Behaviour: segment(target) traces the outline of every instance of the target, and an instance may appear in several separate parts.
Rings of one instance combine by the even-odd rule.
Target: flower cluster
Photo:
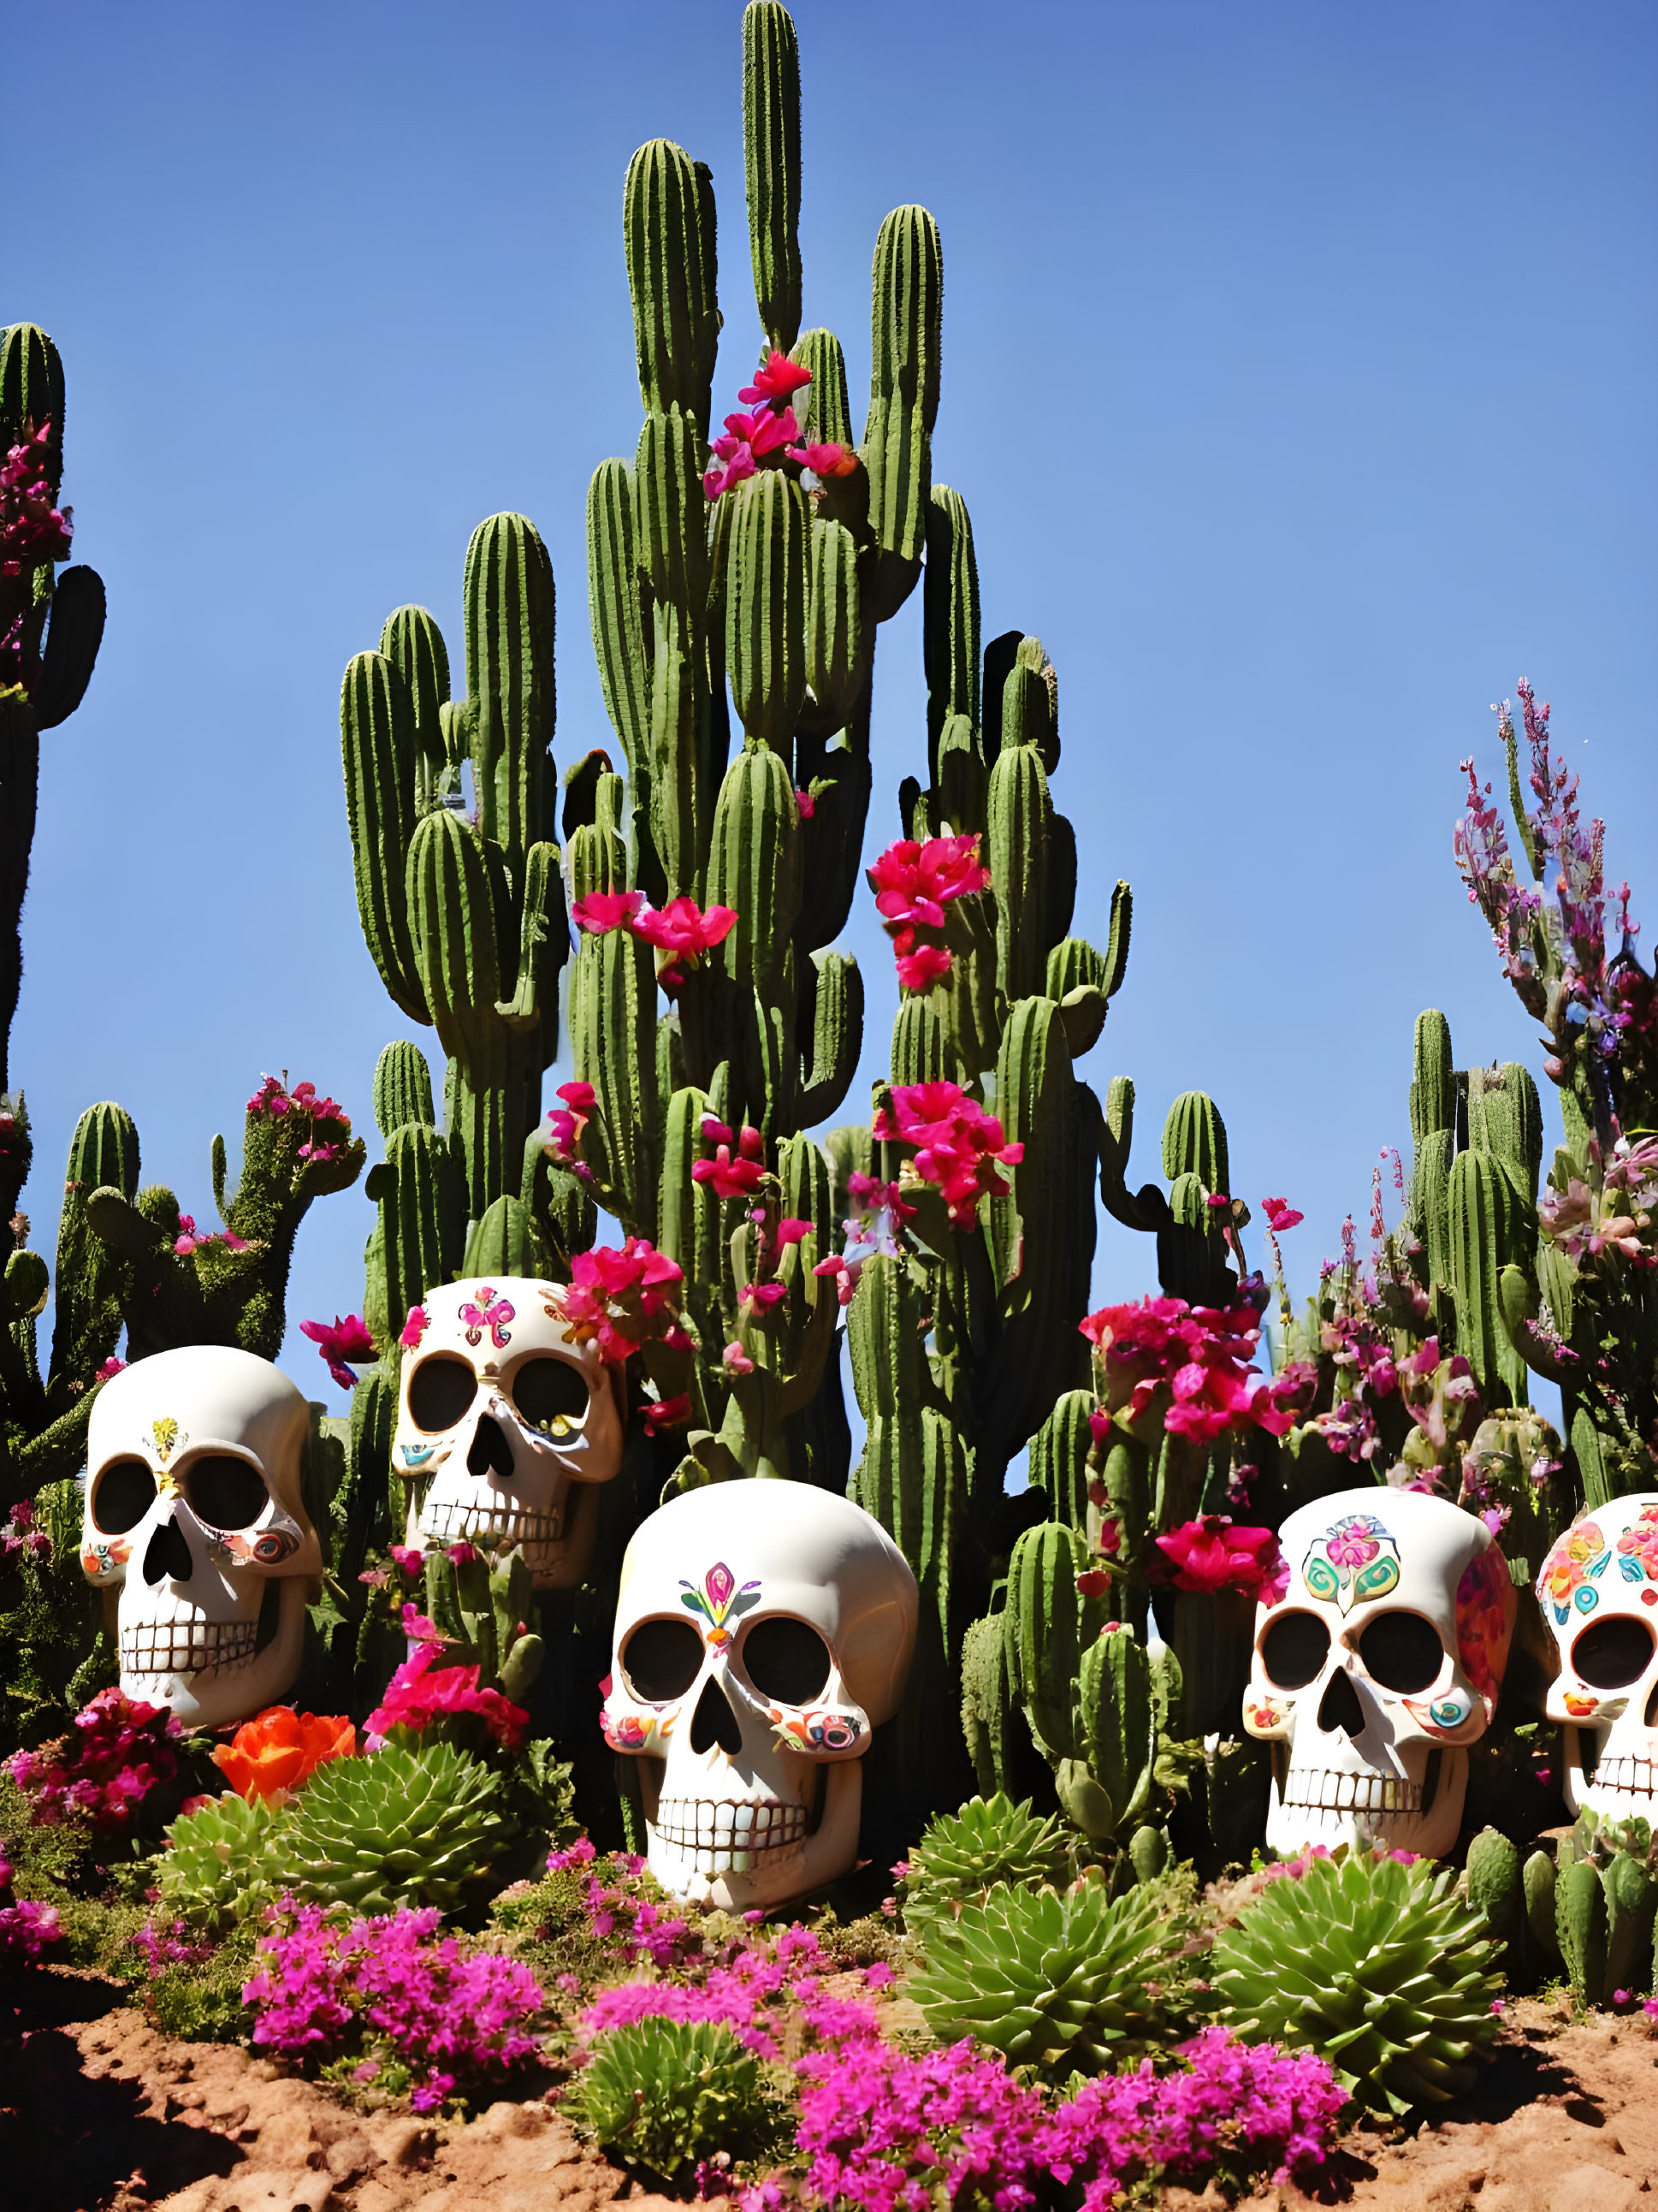
[[[1658,1267],[1658,1251],[1654,1249],[1654,1212],[1658,1205],[1658,1139],[1648,1138],[1634,1143],[1620,1134],[1606,1155],[1594,1135],[1588,1139],[1585,1179],[1570,1174],[1564,1190],[1551,1187],[1541,1194],[1538,1212],[1540,1230],[1576,1267],[1611,1268],[1620,1261],[1638,1272]]]
[[[690,1351],[693,1344],[678,1321],[683,1272],[677,1261],[657,1251],[648,1240],[629,1236],[621,1248],[598,1247],[572,1257],[572,1282],[556,1291],[558,1314],[576,1341],[594,1341],[602,1361],[621,1366],[646,1341],[658,1341],[674,1350]]]
[[[35,1825],[56,1825],[68,1819],[84,1819],[99,1831],[125,1831],[149,1791],[177,1777],[181,1727],[176,1717],[164,1709],[127,1698],[117,1686],[99,1692],[76,1717],[72,1733],[33,1751],[20,1750],[6,1763],[13,1778],[32,1798],[31,1817]]]
[[[817,1263],[816,1274],[836,1277],[839,1302],[843,1307],[850,1303],[866,1261],[878,1256],[897,1256],[902,1252],[902,1224],[917,1210],[903,1201],[897,1182],[884,1183],[856,1171],[848,1176],[847,1188],[856,1211],[841,1223],[846,1239],[841,1254]]]
[[[301,1161],[320,1167],[342,1157],[350,1139],[351,1118],[331,1097],[319,1097],[314,1085],[307,1080],[296,1084],[289,1092],[280,1079],[267,1074],[246,1106],[248,1115],[279,1122],[294,1115],[309,1124],[296,1155]]]
[[[655,949],[658,982],[671,994],[682,988],[704,954],[724,941],[739,918],[735,909],[718,903],[702,910],[689,895],[671,898],[661,910],[651,908],[640,890],[589,894],[575,900],[571,912],[579,928],[587,934],[602,935],[620,927]]]
[[[1139,1303],[1102,1308],[1078,1324],[1095,1348],[1104,1410],[1092,1418],[1097,1439],[1103,1439],[1114,1420],[1124,1427],[1156,1414],[1167,1431],[1206,1445],[1227,1429],[1244,1431],[1255,1426],[1279,1437],[1294,1425],[1293,1400],[1299,1384],[1261,1383],[1251,1363],[1260,1341],[1260,1316],[1252,1305],[1222,1310],[1192,1306],[1181,1298],[1146,1298]]]
[[[27,1559],[42,1565],[50,1560],[52,1551],[52,1538],[37,1524],[33,1503],[24,1499],[11,1508],[7,1526],[0,1533],[0,1579],[3,1579]]]
[[[1166,1577],[1177,1589],[1212,1593],[1230,1588],[1273,1603],[1287,1590],[1290,1570],[1281,1553],[1275,1533],[1266,1528],[1238,1526],[1224,1515],[1213,1514],[1187,1522],[1155,1540],[1164,1559]]]
[[[355,1728],[346,1717],[298,1714],[291,1708],[279,1705],[268,1708],[240,1727],[229,1744],[216,1747],[212,1755],[235,1793],[246,1800],[283,1799],[301,1785],[319,1765],[336,1758],[353,1755],[356,1748]]]
[[[529,1714],[495,1690],[481,1686],[478,1664],[440,1667],[441,1646],[425,1633],[431,1625],[408,1607],[404,1617],[421,1636],[416,1650],[393,1674],[379,1705],[364,1723],[369,1749],[379,1747],[398,1728],[418,1735],[433,1727],[476,1716],[491,1739],[504,1750],[515,1751],[523,1744],[529,1725]]]
[[[887,848],[866,872],[883,922],[893,941],[901,987],[919,993],[928,990],[950,971],[954,957],[944,940],[947,903],[990,888],[990,870],[981,862],[981,840],[976,833],[953,836],[898,841]]]
[[[902,1180],[935,1185],[944,1197],[951,1222],[969,1228],[976,1222],[980,1195],[1006,1196],[1011,1187],[996,1173],[998,1165],[1017,1165],[1023,1157],[1023,1144],[1006,1142],[1002,1123],[950,1081],[937,1080],[920,1085],[893,1086],[890,1109],[878,1109],[872,1132],[878,1141],[901,1141],[916,1148],[902,1169]]]
[[[241,1251],[248,1249],[246,1241],[228,1229],[218,1231],[201,1232],[192,1215],[180,1213],[178,1231],[173,1245],[174,1255],[181,1258],[187,1257],[197,1251],[210,1251],[216,1246],[228,1251]]]
[[[26,426],[21,440],[9,448],[0,471],[0,577],[18,578],[25,568],[68,558],[73,531],[72,508],[58,509],[48,471],[51,445],[49,419],[36,428]]]
[[[342,1320],[337,1315],[331,1324],[306,1319],[300,1323],[301,1333],[316,1344],[333,1380],[343,1389],[355,1389],[358,1379],[347,1363],[370,1363],[378,1358],[377,1349],[361,1316],[353,1314]]]
[[[59,1915],[54,1906],[32,1899],[16,1899],[13,1893],[14,1869],[3,1855],[3,1846],[0,1846],[0,1972],[33,1962],[46,1947],[60,1940]]]
[[[857,467],[856,455],[836,441],[793,443],[802,436],[790,397],[811,381],[811,372],[773,349],[750,385],[741,388],[738,399],[753,412],[732,414],[724,418],[724,434],[712,441],[713,463],[703,477],[706,496],[713,502],[767,465],[775,466],[786,458],[821,478],[849,476]]]
[[[705,1141],[714,1147],[713,1157],[692,1164],[692,1181],[708,1184],[715,1197],[724,1201],[754,1194],[759,1190],[766,1175],[762,1133],[756,1128],[745,1125],[738,1133],[709,1115],[701,1121],[701,1133]]]
[[[581,1156],[583,1134],[596,1109],[596,1095],[593,1085],[584,1081],[574,1080],[559,1086],[556,1093],[562,1106],[550,1110],[545,1117],[547,1133],[543,1147],[550,1160],[591,1186],[593,1180],[592,1171]]]
[[[534,2029],[544,2008],[544,1993],[527,1966],[503,1955],[465,1948],[460,1937],[438,1935],[441,1917],[437,1909],[404,1910],[340,1929],[320,1907],[293,1909],[289,1931],[270,1933],[260,1943],[258,1969],[241,1993],[256,2014],[253,2042],[290,2059],[362,2052],[354,2079],[367,2081],[384,2068],[392,2081],[409,2076],[416,2110],[434,2111],[465,2078],[496,2079],[539,2051]]]
[[[678,1967],[699,1953],[701,1946],[686,1920],[663,1914],[653,1886],[645,1888],[646,1862],[634,1854],[612,1853],[610,1863],[616,1878],[607,1883],[597,1871],[587,1875],[583,1900],[594,1936],[613,1943],[624,1963],[631,1967],[646,1960],[660,1971]],[[568,1864],[592,1863],[595,1854],[586,1838],[572,1852],[549,1855],[550,1871]],[[654,2008],[647,2005],[626,2016],[636,2019]],[[677,2014],[674,2017],[724,2017],[713,2013]],[[623,2024],[619,2017],[606,2021],[607,2027]]]

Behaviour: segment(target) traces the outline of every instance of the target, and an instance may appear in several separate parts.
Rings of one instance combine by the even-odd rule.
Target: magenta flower
[[[629,926],[645,901],[642,891],[623,891],[616,892],[591,892],[574,901],[571,912],[580,929],[592,935],[603,935],[616,928]]]
[[[914,951],[898,955],[895,963],[897,979],[902,988],[918,994],[925,994],[950,973],[953,965],[953,956],[948,948],[920,943]]]
[[[477,1715],[491,1737],[505,1750],[515,1750],[522,1744],[529,1724],[529,1715],[495,1690],[481,1688],[477,1665],[439,1667],[440,1651],[436,1644],[422,1639],[417,1650],[393,1674],[379,1707],[368,1717],[365,1729],[371,1735],[386,1738],[395,1726],[419,1734],[435,1723]]]
[[[717,903],[702,911],[689,896],[671,899],[659,912],[646,906],[632,922],[633,934],[657,949],[658,981],[670,992],[681,988],[705,952],[724,941],[738,919],[736,910]]]
[[[811,373],[775,349],[771,349],[762,367],[756,371],[752,384],[741,388],[738,396],[743,403],[751,405],[786,402],[792,394],[811,381]]]
[[[744,443],[737,443],[722,467],[714,465],[704,474],[703,483],[706,496],[711,503],[755,473],[755,460],[750,448]]]
[[[327,1363],[331,1377],[342,1389],[353,1389],[358,1380],[346,1363],[372,1361],[378,1357],[375,1345],[361,1316],[353,1314],[342,1320],[337,1316],[332,1325],[307,1319],[300,1323],[301,1333],[318,1346],[319,1356]]]
[[[731,1128],[708,1115],[701,1124],[702,1137],[716,1147],[714,1158],[692,1164],[692,1180],[708,1183],[720,1200],[729,1200],[756,1191],[764,1179],[763,1140],[759,1130],[745,1126],[735,1140]]]
[[[412,1577],[419,1577],[424,1571],[425,1553],[419,1547],[393,1543],[389,1547],[390,1555],[402,1571]]]
[[[1284,1199],[1267,1197],[1260,1202],[1269,1227],[1275,1234],[1281,1234],[1298,1224],[1305,1218],[1303,1214],[1290,1206]]]
[[[809,443],[802,447],[791,446],[786,450],[786,458],[794,460],[820,477],[843,477],[853,472],[858,465],[856,453],[835,441],[820,443]]]
[[[1253,1597],[1279,1578],[1283,1565],[1276,1533],[1267,1528],[1236,1526],[1225,1516],[1212,1515],[1187,1522],[1155,1540],[1169,1565],[1169,1578],[1180,1589],[1212,1593],[1230,1587]]]
[[[422,1306],[416,1305],[410,1309],[398,1339],[399,1344],[405,1349],[416,1350],[429,1323],[428,1316]]]

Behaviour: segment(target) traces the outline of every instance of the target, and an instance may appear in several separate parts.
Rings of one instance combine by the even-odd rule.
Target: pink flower
[[[926,992],[950,973],[953,964],[953,956],[948,948],[920,943],[913,951],[899,954],[895,961],[897,979],[902,988],[919,994]]]
[[[596,1248],[572,1257],[572,1283],[556,1292],[553,1305],[577,1341],[594,1341],[601,1359],[610,1364],[622,1364],[647,1340],[673,1344],[679,1334],[676,1310],[683,1279],[678,1263],[655,1250],[647,1240],[629,1237],[622,1248]]]
[[[746,1352],[739,1341],[734,1340],[725,1346],[722,1355],[722,1364],[729,1373],[747,1375],[755,1372],[755,1363]]]
[[[398,1340],[400,1345],[406,1349],[417,1349],[429,1322],[428,1316],[422,1305],[416,1305],[410,1309]]]
[[[337,1316],[332,1325],[308,1320],[300,1322],[301,1333],[317,1344],[319,1353],[328,1365],[331,1376],[342,1389],[354,1389],[358,1380],[346,1363],[372,1361],[378,1357],[374,1341],[360,1316],[351,1315],[343,1321]]]
[[[1261,1201],[1269,1228],[1276,1234],[1283,1234],[1304,1220],[1304,1214],[1289,1206],[1285,1199],[1267,1197]]]
[[[774,1281],[767,1283],[751,1283],[744,1286],[738,1304],[750,1309],[757,1309],[762,1313],[773,1308],[786,1296],[786,1285]]]
[[[574,901],[571,912],[580,929],[590,934],[601,936],[613,930],[630,925],[644,902],[644,894],[637,890],[616,892],[591,892]]]
[[[853,472],[858,465],[857,453],[835,441],[786,448],[786,456],[820,477],[843,477]]]
[[[481,1688],[477,1665],[439,1667],[440,1651],[434,1643],[425,1640],[393,1674],[380,1705],[365,1723],[367,1734],[386,1738],[395,1726],[419,1733],[434,1723],[471,1715],[479,1717],[490,1737],[504,1749],[515,1751],[524,1742],[530,1716],[496,1690]]]
[[[1212,1515],[1184,1524],[1155,1540],[1173,1569],[1169,1577],[1180,1589],[1213,1592],[1230,1587],[1253,1597],[1276,1577],[1282,1560],[1276,1534],[1271,1529],[1236,1526],[1225,1516]]]
[[[1023,1143],[1006,1143],[1001,1122],[969,1098],[954,1083],[941,1080],[917,1085],[893,1086],[891,1110],[879,1109],[872,1127],[878,1140],[906,1142],[917,1147],[909,1165],[917,1179],[937,1185],[944,1197],[951,1221],[970,1225],[976,1218],[980,1195],[1006,1196],[1011,1187],[995,1173],[997,1164],[1017,1165],[1024,1157]]]
[[[716,904],[702,911],[690,896],[682,896],[670,901],[659,912],[645,906],[632,923],[634,935],[658,949],[658,979],[665,989],[674,992],[682,987],[705,952],[723,941],[738,920],[736,909]]]
[[[886,849],[866,872],[879,914],[889,926],[905,923],[938,929],[944,926],[944,905],[957,897],[988,889],[991,872],[980,860],[981,839],[975,833],[958,836],[900,841]]]
[[[811,381],[811,373],[776,349],[771,349],[762,367],[756,372],[753,382],[739,390],[738,398],[746,404],[786,402],[792,394]]]
[[[558,1087],[556,1096],[565,1103],[562,1109],[550,1110],[547,1117],[550,1131],[547,1151],[558,1164],[570,1167],[578,1164],[582,1135],[596,1109],[596,1094],[592,1084],[574,1080]]]
[[[476,1547],[469,1541],[462,1540],[451,1543],[444,1547],[445,1555],[451,1564],[458,1567],[477,1564],[480,1555]]]
[[[425,1553],[419,1547],[393,1543],[388,1547],[390,1555],[400,1570],[412,1577],[419,1577],[424,1571]]]
[[[102,1363],[96,1371],[97,1380],[106,1381],[124,1371],[128,1363],[112,1355]]]
[[[683,1394],[669,1399],[659,1399],[647,1405],[644,1411],[646,1430],[653,1435],[684,1425],[690,1418],[691,1407],[689,1394]]]
[[[811,790],[797,787],[795,793],[798,812],[803,820],[813,818],[816,810],[816,799]]]
[[[745,416],[736,412],[724,418],[726,435],[713,441],[712,451],[721,459],[729,459],[737,452],[746,448],[756,460],[783,447],[801,434],[792,407],[786,407],[780,413],[768,410]]]
[[[717,1197],[726,1201],[758,1190],[765,1176],[762,1136],[757,1129],[745,1126],[736,1139],[727,1127],[708,1115],[701,1125],[703,1138],[716,1146],[714,1158],[693,1163],[692,1180],[709,1184]],[[733,1141],[738,1148],[734,1158],[732,1152]]]
[[[725,467],[713,466],[704,473],[703,485],[707,499],[712,503],[756,472],[754,456],[748,444],[738,443],[730,453],[724,457]]]

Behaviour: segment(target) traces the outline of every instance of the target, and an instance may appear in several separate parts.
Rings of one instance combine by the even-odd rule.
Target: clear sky
[[[857,398],[868,373],[868,260],[884,211],[920,199],[939,218],[945,252],[944,375],[934,471],[967,497],[976,531],[987,636],[1016,625],[1042,635],[1060,670],[1063,753],[1054,796],[1078,826],[1078,928],[1102,942],[1111,883],[1132,878],[1137,919],[1128,978],[1086,1073],[1136,1079],[1142,1178],[1171,1097],[1202,1086],[1224,1107],[1239,1194],[1284,1194],[1308,1213],[1286,1254],[1303,1288],[1350,1206],[1363,1224],[1377,1148],[1406,1142],[1411,1020],[1429,1004],[1449,1014],[1460,1061],[1540,1056],[1450,865],[1461,756],[1497,765],[1491,701],[1533,678],[1654,935],[1658,930],[1654,747],[1658,16],[1649,4],[1415,0],[1021,6],[803,0],[805,316],[842,336]],[[669,134],[714,167],[726,338],[715,394],[731,404],[757,342],[743,209],[738,0],[640,0],[631,5],[51,0],[8,26],[9,77],[49,115],[9,232],[0,319],[39,320],[63,347],[76,552],[106,577],[110,626],[88,702],[46,745],[14,1066],[35,1121],[34,1242],[49,1253],[64,1148],[82,1105],[115,1097],[138,1119],[145,1171],[211,1221],[208,1148],[266,1069],[313,1078],[373,1130],[368,1079],[380,1044],[409,1029],[383,994],[357,928],[338,766],[337,681],[395,604],[429,605],[458,653],[461,556],[478,518],[517,507],[547,537],[560,590],[558,765],[609,739],[586,628],[582,500],[595,463],[633,450],[639,417],[620,232],[621,179],[636,143]],[[924,760],[919,595],[882,636],[871,853],[897,834],[896,781]],[[359,1190],[313,1208],[297,1252],[289,1319],[360,1309],[369,1206]],[[852,935],[871,983],[866,1073],[883,1066],[896,987],[865,901]],[[1102,1296],[1154,1286],[1150,1243],[1108,1225],[1097,1277]],[[294,1334],[284,1362],[310,1391],[343,1402]]]

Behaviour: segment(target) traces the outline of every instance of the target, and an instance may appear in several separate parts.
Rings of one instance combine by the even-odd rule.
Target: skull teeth
[[[1284,1787],[1281,1799],[1285,1807],[1331,1811],[1349,1810],[1383,1811],[1418,1814],[1422,1811],[1422,1786],[1405,1779],[1317,1768],[1291,1767]]]
[[[1633,1756],[1602,1757],[1595,1766],[1591,1785],[1597,1791],[1624,1793],[1650,1797],[1658,1793],[1658,1768],[1651,1759]]]
[[[562,1511],[548,1514],[528,1512],[515,1506],[491,1506],[480,1504],[428,1503],[422,1513],[422,1528],[428,1536],[441,1542],[488,1537],[517,1542],[555,1542],[562,1539]]]
[[[121,1671],[125,1674],[155,1676],[192,1674],[247,1663],[256,1656],[257,1625],[252,1622],[216,1624],[183,1618],[171,1622],[159,1620],[125,1630],[120,1638]]]
[[[694,1862],[698,1871],[707,1875],[749,1870],[756,1854],[800,1844],[805,1837],[806,1808],[777,1801],[680,1799],[661,1800],[652,1831],[660,1841]]]

